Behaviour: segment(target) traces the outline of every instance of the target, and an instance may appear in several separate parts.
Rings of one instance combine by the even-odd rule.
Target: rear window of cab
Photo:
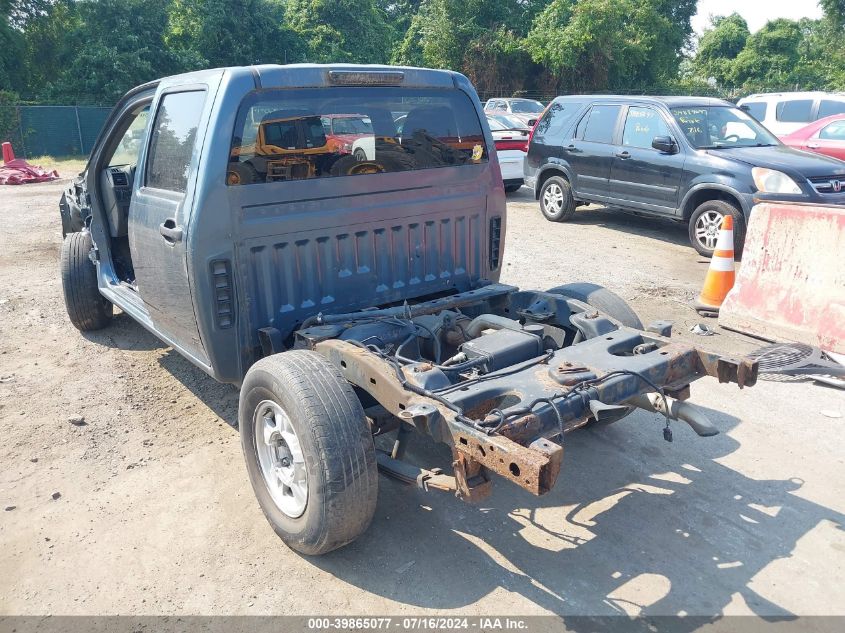
[[[327,88],[266,90],[250,93],[240,106],[231,145],[227,173],[227,185],[243,185],[291,180],[362,175],[471,165],[487,162],[488,154],[480,121],[472,101],[464,92],[454,89],[441,89],[382,87],[331,87]]]

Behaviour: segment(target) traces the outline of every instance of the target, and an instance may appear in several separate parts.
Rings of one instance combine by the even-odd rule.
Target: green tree
[[[21,21],[24,46],[22,65],[26,70],[25,81],[20,90],[25,99],[44,99],[46,87],[56,83],[67,65],[71,62],[75,52],[71,47],[68,38],[70,34],[74,33],[81,27],[78,6],[74,0],[55,0],[41,4],[38,10],[32,10],[27,14],[17,16]]]
[[[845,0],[818,0],[823,10],[825,17],[831,22],[835,29],[839,30],[845,27]]]
[[[60,74],[55,81],[45,86],[40,94],[48,99],[68,103],[113,103],[129,88],[160,77],[199,67],[200,61],[196,56],[186,56],[167,47],[165,41],[168,25],[169,0],[81,0],[75,4],[78,15],[76,26],[63,39]]]
[[[284,7],[282,3],[269,0],[243,0],[239,2],[228,0],[172,0],[169,10],[169,29],[166,41],[168,46],[175,50],[182,51],[182,56],[188,58],[195,56],[206,67],[216,67],[262,63],[281,63],[287,60],[302,61],[304,48],[298,35],[284,25]]]
[[[386,20],[395,34],[402,39],[410,27],[414,17],[419,11],[422,0],[376,0],[375,5],[383,14]]]
[[[395,35],[388,24],[385,15],[373,0],[287,0],[285,23],[307,43],[307,61],[315,62],[387,63]]]
[[[559,88],[575,91],[638,89],[677,77],[681,49],[688,39],[688,17],[684,26],[677,15],[672,14],[661,0],[553,0],[536,19],[525,43],[534,60],[552,70],[559,78]]]
[[[11,0],[0,0],[0,89],[20,89],[23,79],[23,75],[20,62],[24,49],[24,44],[22,35],[14,23],[14,17],[16,4]]]
[[[423,0],[400,49],[421,51],[424,62],[430,66],[460,70],[468,50],[474,41],[485,41],[495,48],[507,49],[510,41],[524,35],[530,20],[531,12],[538,3],[524,0]],[[501,34],[507,41],[502,43],[496,33]],[[397,55],[398,61],[404,61],[401,55]]]
[[[812,21],[797,22],[785,19],[778,19],[769,22],[761,29],[748,38],[746,46],[737,56],[733,66],[732,79],[735,84],[742,87],[744,91],[757,91],[812,88],[824,83],[824,78],[809,58],[811,51],[808,47],[807,35],[812,31],[813,26]]]
[[[734,61],[745,47],[750,34],[746,21],[736,12],[728,16],[717,16],[712,19],[711,27],[705,30],[699,41],[697,53],[694,60],[693,69],[694,73],[706,79],[714,78],[719,85],[728,86],[733,86]]]

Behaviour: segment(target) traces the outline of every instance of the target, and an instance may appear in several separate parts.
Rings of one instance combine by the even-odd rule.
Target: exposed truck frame
[[[671,325],[661,321],[643,331],[623,326],[586,303],[554,292],[521,291],[511,286],[493,284],[474,291],[418,304],[373,312],[326,316],[296,333],[307,346],[336,364],[349,382],[372,397],[387,416],[452,447],[454,454],[454,477],[403,466],[395,458],[402,453],[401,442],[392,455],[378,453],[381,470],[404,479],[411,475],[422,488],[434,487],[454,490],[459,498],[477,502],[490,492],[489,470],[538,496],[553,488],[561,466],[563,434],[592,422],[609,423],[627,415],[633,407],[660,412],[670,419],[686,421],[702,437],[718,433],[699,409],[681,402],[689,396],[689,382],[705,375],[743,386],[755,384],[757,368],[752,360],[722,357],[670,339]],[[415,319],[427,319],[439,330],[457,314],[467,319],[465,329],[471,332],[505,332],[500,338],[487,333],[484,354],[446,366],[425,359],[410,360],[398,351],[416,344]],[[391,327],[403,336],[394,354],[385,353],[383,348],[360,342]],[[522,343],[537,354],[513,364],[497,362],[497,354],[507,355]],[[559,348],[550,341],[566,339],[574,330],[578,343]],[[401,320],[384,325],[378,319],[404,319],[407,327],[400,326]],[[377,425],[382,412],[372,412]],[[379,432],[391,428],[389,421]]]
[[[69,318],[80,331],[106,327],[115,305],[217,380],[241,386],[238,420],[247,469],[262,510],[277,533],[297,551],[318,555],[352,541],[366,529],[376,506],[378,470],[424,489],[447,490],[470,502],[489,495],[492,472],[539,496],[553,488],[561,467],[564,434],[586,424],[615,422],[639,407],[665,415],[664,438],[671,440],[670,420],[684,420],[701,436],[717,433],[700,410],[687,402],[690,382],[707,375],[742,386],[754,385],[758,368],[753,361],[721,357],[671,339],[671,324],[659,321],[644,328],[635,313],[615,294],[594,284],[574,283],[539,292],[498,284],[503,258],[506,204],[500,170],[477,95],[465,77],[452,72],[393,67],[292,65],[221,69],[162,79],[130,91],[111,113],[84,172],[62,197],[62,278]],[[369,169],[322,173],[320,164],[289,180],[230,178],[247,105],[265,100],[278,109],[293,99],[303,117],[353,111],[372,117],[375,138],[391,141],[363,164]],[[402,459],[412,430],[451,446],[453,473],[413,465]],[[115,165],[114,150],[142,111],[149,113],[136,162]],[[157,173],[150,167],[161,127],[184,168]],[[195,117],[188,134],[166,128],[180,117]],[[396,432],[391,448],[377,451],[374,438]],[[438,136],[434,128],[451,116],[455,118]]]

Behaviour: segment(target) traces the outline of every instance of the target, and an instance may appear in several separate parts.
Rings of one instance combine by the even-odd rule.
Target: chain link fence
[[[7,138],[0,138],[0,141],[11,141],[17,157],[28,158],[47,155],[52,156],[73,156],[86,155],[90,152],[111,108],[95,106],[41,106],[20,105],[0,107],[0,120],[7,123],[7,129],[0,131]]]

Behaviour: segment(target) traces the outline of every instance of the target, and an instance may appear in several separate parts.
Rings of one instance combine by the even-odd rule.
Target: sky
[[[823,14],[816,0],[698,0],[698,12],[691,22],[696,33],[700,34],[709,24],[709,15],[728,15],[736,11],[747,21],[749,29],[752,33],[760,29],[767,21],[779,18],[799,19],[803,17],[818,18]]]

